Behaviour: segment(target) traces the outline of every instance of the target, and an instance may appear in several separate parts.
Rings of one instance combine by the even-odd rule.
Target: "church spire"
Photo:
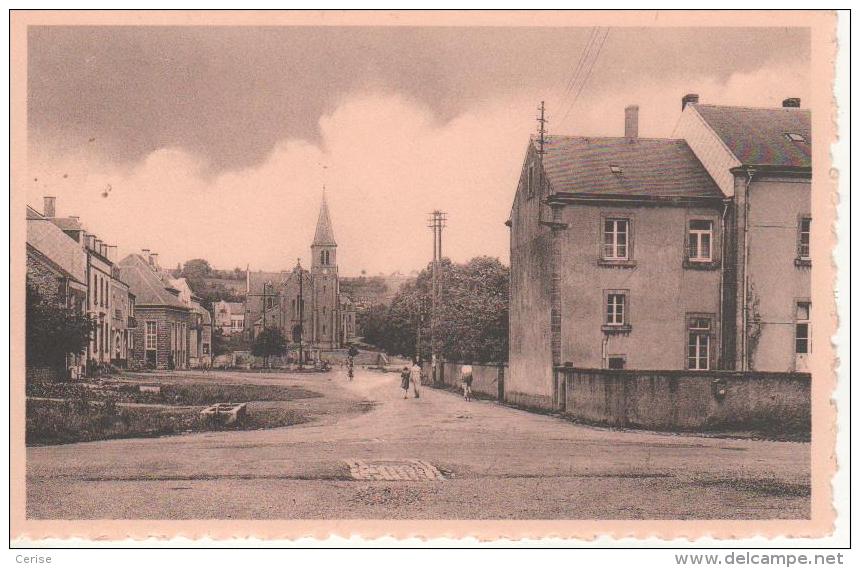
[[[328,209],[325,192],[325,188],[323,188],[323,193],[321,206],[318,218],[314,240],[311,246],[337,246],[333,233],[332,224]]]

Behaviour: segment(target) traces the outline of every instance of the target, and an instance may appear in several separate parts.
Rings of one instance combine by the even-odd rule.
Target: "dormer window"
[[[612,173],[619,176],[623,175],[623,171],[620,165],[614,164],[610,164],[610,169]]]
[[[789,132],[784,134],[789,141],[805,143],[808,141],[802,134]]]

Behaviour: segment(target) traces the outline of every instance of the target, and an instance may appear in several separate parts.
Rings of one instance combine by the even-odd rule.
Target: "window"
[[[711,318],[707,316],[700,316],[696,315],[688,318],[688,339],[687,362],[687,368],[693,370],[708,370],[710,365]]]
[[[607,295],[607,306],[605,323],[609,326],[622,326],[626,324],[626,293],[610,292]]]
[[[811,304],[808,302],[796,302],[795,333],[795,353],[800,354],[807,354],[811,351],[810,336],[810,310]]]
[[[801,260],[810,260],[810,239],[811,217],[804,217],[799,220],[798,235],[798,258]]]
[[[628,219],[608,218],[604,220],[603,235],[603,258],[607,260],[629,260],[629,228],[630,224]]]
[[[625,365],[625,357],[620,355],[610,355],[607,360],[607,368],[610,369],[619,370],[624,369]]]
[[[93,305],[98,307],[99,303],[99,282],[98,275],[94,273],[93,280]]]
[[[712,244],[713,222],[709,220],[692,220],[689,222],[688,245],[688,257],[691,262],[708,262],[712,261]]]
[[[157,322],[151,321],[146,321],[145,346],[145,350],[155,350],[157,347]]]
[[[266,307],[268,308],[272,308],[274,305],[274,298],[272,297],[267,297],[266,300]]]

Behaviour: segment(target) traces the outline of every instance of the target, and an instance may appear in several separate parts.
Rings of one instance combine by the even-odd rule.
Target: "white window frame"
[[[711,350],[711,339],[713,322],[712,318],[705,316],[688,316],[687,335],[687,370],[710,370]],[[699,325],[703,321],[707,321],[707,325]],[[695,350],[691,355],[691,349]],[[704,360],[704,366],[701,365]]]
[[[688,259],[692,262],[713,262],[713,251],[714,245],[713,230],[714,224],[712,220],[708,219],[691,219],[688,224]],[[695,229],[692,227],[693,223],[708,223],[709,229]],[[703,237],[707,235],[708,247],[707,255],[703,255]]]
[[[612,217],[605,217],[602,220],[602,255],[603,260],[622,261],[630,260],[631,228],[631,223],[629,218]],[[624,235],[624,244],[619,244],[619,235]],[[624,246],[624,254],[619,254],[619,248]],[[607,224],[612,223],[611,231],[607,231]],[[618,229],[623,224],[624,231]]]
[[[606,326],[620,327],[626,325],[627,321],[627,298],[625,293],[611,291],[606,294],[605,315],[604,321]],[[619,315],[617,310],[620,306],[620,321],[617,321]]]
[[[145,332],[144,351],[157,351],[157,331],[158,326],[156,321],[145,321]],[[154,331],[150,334],[150,324],[152,324]]]

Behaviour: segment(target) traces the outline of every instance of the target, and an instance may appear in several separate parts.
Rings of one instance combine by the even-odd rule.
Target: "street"
[[[269,430],[210,432],[155,438],[127,439],[27,448],[27,516],[39,519],[472,519],[764,519],[809,517],[810,444],[610,430],[585,426],[480,400],[468,403],[454,393],[422,387],[420,399],[403,399],[398,375],[356,369],[355,381],[347,382],[343,368],[325,374],[249,373],[227,372],[173,374],[199,380],[299,386],[321,393],[323,397],[284,402],[315,417],[305,424]]]

